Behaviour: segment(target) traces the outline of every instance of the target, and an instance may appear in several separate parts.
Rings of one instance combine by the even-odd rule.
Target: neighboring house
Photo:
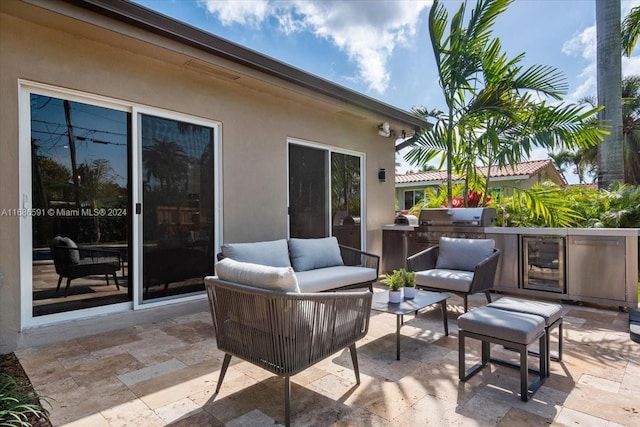
[[[0,352],[9,352],[23,344],[23,331],[33,327],[205,298],[201,276],[213,273],[214,258],[222,243],[336,235],[344,242],[381,254],[382,226],[393,219],[394,183],[378,175],[381,169],[394,170],[395,151],[393,135],[412,135],[430,124],[408,113],[130,2],[111,0],[4,0],[0,2],[0,125],[2,139],[0,151]],[[120,290],[99,275],[73,279],[67,299],[55,290],[59,277],[54,268],[50,244],[57,235],[68,237],[80,246],[116,251],[120,257],[117,273]]]
[[[517,164],[513,167],[508,167],[500,169],[492,168],[489,186],[491,194],[511,195],[511,188],[527,189],[538,183],[549,181],[564,187],[567,183],[562,174],[556,167],[551,159],[524,162]],[[426,188],[438,188],[447,181],[447,171],[428,171],[395,176],[396,187],[396,198],[399,209],[409,209],[424,198]],[[486,177],[488,167],[478,167],[478,172]],[[455,182],[462,182],[461,179]]]

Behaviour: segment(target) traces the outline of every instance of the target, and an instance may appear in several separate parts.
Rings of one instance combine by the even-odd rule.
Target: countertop
[[[399,231],[414,231],[416,227],[414,226],[404,225],[388,224],[382,226],[382,230]]]
[[[488,234],[506,234],[531,235],[586,236],[636,236],[640,235],[640,229],[636,228],[531,228],[509,227],[485,227],[484,232]]]

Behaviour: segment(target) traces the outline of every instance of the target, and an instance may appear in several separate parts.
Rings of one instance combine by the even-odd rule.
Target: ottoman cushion
[[[470,311],[458,317],[458,324],[459,328],[465,331],[479,334],[501,339],[525,345],[529,344],[539,337],[545,326],[544,319],[540,316],[503,310],[484,306]]]
[[[534,314],[543,317],[545,320],[545,325],[549,326],[562,317],[562,306],[558,304],[534,301],[509,297],[503,297],[487,305],[488,307],[523,313]]]

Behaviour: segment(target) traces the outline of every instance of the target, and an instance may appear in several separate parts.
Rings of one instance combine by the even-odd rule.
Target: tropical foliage
[[[28,427],[32,425],[29,421],[32,416],[38,419],[48,419],[49,414],[47,409],[40,404],[38,395],[29,387],[19,382],[15,378],[3,372],[0,376],[0,425],[5,426],[13,426]]]
[[[632,9],[622,22],[622,50],[624,55],[630,57],[633,49],[637,43],[640,32],[640,6],[632,8]]]
[[[625,176],[625,182],[634,185],[640,185],[640,75],[631,75],[623,78],[621,84],[622,92],[622,120],[623,128],[622,133]],[[562,171],[566,171],[567,166],[573,166],[573,172],[578,175],[580,183],[586,183],[589,176],[591,182],[595,182],[598,175],[598,155],[596,147],[585,147],[574,151],[564,150],[549,154],[558,168]],[[594,106],[596,101],[593,97],[585,97],[581,102]]]
[[[407,161],[420,167],[440,155],[447,168],[447,205],[452,207],[453,197],[452,175],[456,173],[466,177],[464,196],[466,206],[470,181],[478,180],[476,167],[478,163],[488,167],[483,194],[487,194],[491,167],[503,167],[517,163],[527,157],[536,146],[552,149],[559,146],[587,148],[599,144],[605,133],[592,119],[600,108],[585,109],[583,105],[547,105],[545,99],[559,100],[568,88],[564,76],[554,67],[535,65],[525,68],[521,65],[524,53],[510,60],[503,51],[500,40],[492,37],[492,27],[498,15],[505,11],[512,0],[478,0],[465,26],[466,2],[462,4],[449,23],[448,12],[442,3],[436,0],[432,6],[429,18],[430,36],[446,107],[446,111],[432,110],[422,107],[414,108],[415,115],[436,118],[434,129],[420,135],[406,157]]]

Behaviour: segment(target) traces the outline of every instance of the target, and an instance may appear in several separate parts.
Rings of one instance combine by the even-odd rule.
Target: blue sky
[[[377,0],[332,1],[320,0],[296,1],[251,0],[226,1],[216,0],[136,0],[137,3],[311,73],[405,110],[418,106],[444,109],[428,33],[428,15],[432,2],[428,0],[391,1]],[[587,95],[596,95],[595,20],[595,0],[516,0],[496,21],[493,34],[500,38],[504,48],[510,57],[525,52],[524,65],[542,64],[554,66],[563,72],[569,84],[565,102],[573,102]],[[637,46],[631,58],[623,58],[623,75],[640,74],[640,50]],[[626,15],[631,8],[640,5],[640,0],[622,0],[622,17]],[[462,2],[455,0],[445,2],[451,16]],[[546,158],[546,152],[538,149],[531,158]],[[416,168],[401,162],[398,172]],[[576,176],[570,176],[569,182],[577,182]]]

